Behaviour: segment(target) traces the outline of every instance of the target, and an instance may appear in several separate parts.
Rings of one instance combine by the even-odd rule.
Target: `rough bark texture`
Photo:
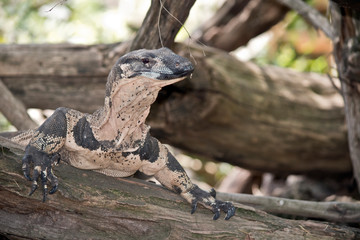
[[[342,110],[343,106],[341,98],[326,77],[315,74],[305,74],[275,67],[260,67],[252,63],[241,62],[223,52],[208,49],[205,57],[201,49],[191,48],[196,63],[193,78],[167,88],[160,93],[158,100],[153,106],[149,120],[153,135],[163,141],[197,155],[230,163],[250,169],[268,172],[291,173],[339,174],[352,172],[349,158]],[[107,49],[105,45],[95,46],[52,45],[38,46],[12,46],[2,45],[0,49],[0,76],[8,88],[29,107],[54,109],[61,106],[69,107],[86,112],[92,112],[103,104],[106,76],[115,57],[119,57],[122,48],[111,44]],[[189,49],[180,44],[176,51],[189,58]]]
[[[162,0],[151,0],[151,6],[143,22],[141,27],[138,32],[130,47],[130,51],[143,48],[152,48],[169,47],[169,48],[173,45],[175,37],[182,26],[182,25],[186,20],[189,14],[191,8],[195,2],[195,0],[180,1]]]
[[[355,11],[351,9],[338,8],[334,4],[331,8],[331,12],[334,26],[339,34],[339,38],[334,43],[334,52],[339,74],[341,81],[341,86],[342,92],[345,102],[345,110],[347,123],[350,154],[353,166],[354,175],[357,181],[359,192],[360,190],[360,80],[360,40],[360,16],[359,11]]]
[[[22,177],[20,160],[22,151],[16,150],[21,155],[16,155],[7,149],[0,147],[0,236],[12,239],[26,238],[33,239],[196,239],[216,239],[220,238],[235,239],[358,239],[360,235],[359,229],[335,225],[330,223],[322,222],[286,220],[240,205],[234,217],[228,221],[221,219],[213,222],[211,213],[206,209],[199,207],[194,215],[190,215],[190,205],[183,200],[177,195],[157,185],[132,178],[119,179],[110,177],[90,171],[79,170],[62,163],[55,171],[60,181],[60,191],[50,197],[46,203],[42,203],[39,189],[31,198],[27,196],[30,184]]]
[[[213,17],[202,26],[193,34],[193,38],[200,41],[206,45],[209,46],[228,51],[234,50],[241,46],[246,45],[251,39],[264,32],[283,19],[288,10],[288,8],[274,0],[235,0],[233,1],[226,1]]]

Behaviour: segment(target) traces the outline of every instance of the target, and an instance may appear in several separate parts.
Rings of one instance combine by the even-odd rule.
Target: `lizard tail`
[[[35,131],[36,130],[31,129],[30,130],[13,132],[4,132],[0,133],[0,137],[6,138],[7,139],[12,142],[17,144],[25,148],[26,145],[28,145]]]

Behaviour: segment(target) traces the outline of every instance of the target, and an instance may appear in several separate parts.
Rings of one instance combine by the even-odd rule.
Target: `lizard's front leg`
[[[196,185],[192,183],[185,171],[179,163],[166,147],[160,145],[161,143],[151,136],[146,142],[144,148],[148,150],[146,155],[151,159],[152,158],[151,162],[156,163],[155,157],[165,158],[166,163],[163,168],[162,168],[153,175],[160,183],[169,189],[178,193],[192,205],[191,215],[195,212],[198,203],[211,210],[214,214],[213,218],[214,220],[218,219],[220,215],[220,211],[224,211],[226,214],[225,220],[230,219],[235,213],[236,209],[231,202],[224,202],[216,199],[216,193],[214,189],[209,192],[203,190]]]
[[[36,130],[25,150],[25,154],[22,160],[22,168],[25,178],[33,182],[29,195],[33,194],[38,187],[38,178],[41,178],[43,189],[43,201],[46,201],[47,189],[47,181],[51,181],[52,189],[48,192],[51,194],[55,193],[58,187],[58,181],[52,170],[52,166],[57,164],[60,159],[59,151],[65,143],[67,124],[65,114],[67,110],[64,108],[59,108]],[[32,179],[30,176],[30,166],[33,162],[34,169]]]

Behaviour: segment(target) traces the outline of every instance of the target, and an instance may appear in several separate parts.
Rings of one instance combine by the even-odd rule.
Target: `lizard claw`
[[[210,195],[214,198],[216,198],[216,192],[214,188],[212,188],[209,193],[210,193]]]
[[[43,189],[43,200],[41,201],[45,202],[46,201],[47,191],[47,171],[42,171],[41,174],[41,178]]]
[[[52,185],[52,187],[50,191],[49,190],[49,194],[54,194],[58,189],[58,180],[57,178],[53,173],[51,168],[48,168],[48,174],[47,172],[48,178],[50,181]]]
[[[195,200],[193,200],[191,206],[192,204],[191,214],[194,214],[197,208],[197,201]]]
[[[235,215],[236,209],[232,204],[231,205],[228,209],[225,219],[225,220],[229,220],[231,217]]]
[[[213,217],[213,220],[217,220],[220,216],[220,210],[218,209],[215,213]]]
[[[58,185],[53,186],[52,188],[49,192],[49,194],[54,194],[58,189]]]
[[[29,195],[30,197],[38,188],[38,182],[39,176],[42,184],[43,194],[42,192],[43,197],[42,201],[45,202],[47,197],[48,191],[48,187],[47,185],[48,179],[51,183],[52,187],[48,194],[52,194],[56,192],[58,188],[58,182],[57,177],[53,174],[52,169],[52,165],[57,165],[60,160],[60,154],[56,153],[48,155],[47,154],[27,147],[25,155],[22,160],[22,168],[24,175],[26,179],[32,181],[31,189]],[[32,162],[34,163],[34,167],[32,179],[30,176],[30,167],[29,167]]]
[[[197,203],[200,203],[206,207],[211,209],[214,214],[213,219],[213,220],[217,220],[220,216],[220,212],[222,211],[226,213],[225,220],[229,220],[231,217],[235,215],[236,209],[231,202],[225,202],[215,199],[216,193],[217,192],[213,189],[209,191],[211,192],[207,192],[199,188],[198,186],[194,185],[191,190],[186,194],[191,196],[191,207],[192,205],[191,214],[192,214],[196,211],[197,207]]]
[[[229,220],[231,217],[235,215],[236,209],[231,202],[224,202],[217,200],[214,201],[216,202],[212,204],[213,211],[215,214],[213,218],[213,220],[215,220],[219,218],[221,209],[222,210],[226,213],[225,220]]]
[[[32,180],[30,176],[30,170],[29,166],[32,159],[31,160],[31,156],[26,154],[23,158],[22,161],[22,167],[23,173],[26,179],[30,181]]]
[[[37,182],[34,182],[32,185],[31,190],[28,195],[30,196],[35,192],[38,187]]]
[[[36,190],[37,190],[38,186],[37,180],[40,174],[38,169],[39,168],[35,167],[33,173],[33,177],[31,190],[29,194],[30,197]],[[28,174],[28,176],[30,179],[31,180],[30,176]]]

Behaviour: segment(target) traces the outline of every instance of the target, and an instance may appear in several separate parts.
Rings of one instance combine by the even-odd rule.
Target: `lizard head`
[[[176,54],[168,48],[161,48],[152,50],[142,49],[130,52],[119,58],[109,74],[106,89],[106,96],[110,96],[112,91],[116,91],[116,88],[120,87],[130,81],[134,81],[141,85],[147,83],[160,88],[174,83],[184,79],[193,72],[194,68],[191,62],[187,59]]]
[[[149,50],[144,49],[133,51],[121,57],[117,62],[115,66],[118,68],[118,73],[120,73],[121,78],[131,78],[141,76],[153,79],[160,80],[165,80],[163,83],[167,85],[165,81],[179,78],[184,77],[192,73],[194,69],[192,63],[187,59],[176,54],[168,48],[159,48],[161,49]]]

